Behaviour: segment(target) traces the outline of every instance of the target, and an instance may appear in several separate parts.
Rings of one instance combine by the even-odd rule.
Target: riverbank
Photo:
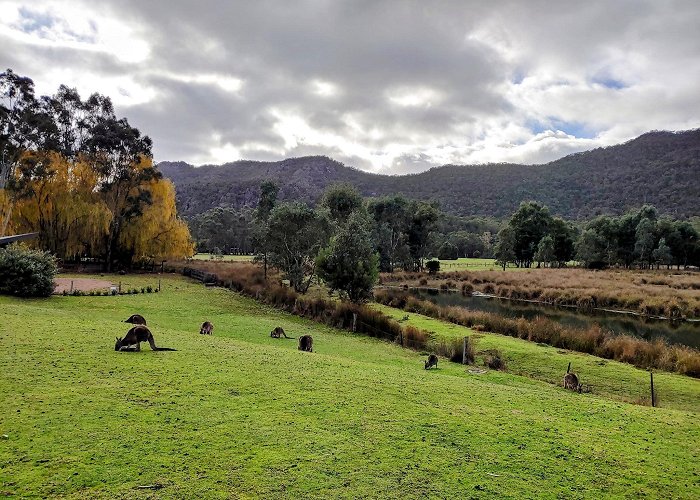
[[[595,355],[600,357],[625,362],[644,369],[653,368],[679,373],[700,378],[700,351],[683,346],[671,346],[660,340],[651,342],[626,335],[615,335],[595,325],[585,329],[566,328],[555,322],[542,317],[537,317],[531,320],[507,318],[497,314],[467,310],[463,308],[438,306],[429,301],[416,298],[401,290],[377,290],[374,299],[381,304],[439,319],[478,330],[492,332]]]
[[[495,271],[468,271],[442,272],[432,276],[421,273],[389,273],[381,275],[382,285],[419,286],[442,289],[466,289],[509,299],[532,300],[552,305],[577,307],[583,309],[605,309],[629,311],[652,317],[663,317],[675,319],[700,319],[700,273],[691,271],[663,270],[614,270],[596,271],[581,269],[528,269],[518,273]]]

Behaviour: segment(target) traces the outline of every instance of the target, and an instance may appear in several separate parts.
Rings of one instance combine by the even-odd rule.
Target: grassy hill
[[[697,498],[700,494],[698,407],[668,394],[668,407],[657,408],[628,404],[602,394],[573,394],[543,380],[501,371],[472,376],[461,366],[441,361],[438,370],[424,371],[421,355],[386,343],[327,328],[268,308],[222,289],[207,289],[178,277],[164,279],[162,293],[114,297],[54,297],[48,300],[22,300],[0,296],[0,436],[0,492],[18,496],[64,496],[70,498],[160,497],[371,498],[491,498],[630,496]],[[113,340],[130,326],[119,322],[135,312],[145,315],[159,345],[177,348],[178,352],[115,353]],[[278,324],[294,337],[308,333],[314,336],[314,353],[297,352],[295,340],[271,339],[268,332]],[[153,284],[154,277],[114,277],[127,287]],[[698,381],[670,375],[675,385],[686,381],[697,403],[700,389]],[[198,335],[199,324],[206,319],[215,323],[214,337]],[[515,355],[508,359],[512,369],[519,365]],[[137,487],[163,485],[159,491]]]
[[[380,196],[401,193],[410,198],[439,201],[445,211],[455,214],[503,217],[511,215],[522,201],[534,199],[549,206],[553,213],[572,219],[588,218],[600,214],[618,214],[646,203],[654,204],[661,212],[679,218],[699,215],[697,201],[700,197],[700,185],[695,180],[700,169],[700,129],[682,132],[650,132],[626,143],[571,155],[543,165],[498,164],[461,166],[447,165],[414,175],[392,176],[372,174],[348,167],[327,157],[303,157],[274,162],[239,161],[218,166],[208,165],[196,168],[183,162],[162,162],[157,165],[176,184],[179,210],[183,215],[194,215],[216,206],[251,207],[257,204],[261,180],[272,179],[280,185],[280,199],[285,200],[301,200],[312,204],[317,201],[326,187],[336,181],[354,184],[364,196]]]

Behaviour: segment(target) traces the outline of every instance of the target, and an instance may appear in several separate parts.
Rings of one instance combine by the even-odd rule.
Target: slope
[[[112,297],[55,297],[49,300],[24,300],[0,297],[0,409],[0,435],[0,491],[19,496],[64,496],[69,498],[160,497],[303,497],[307,498],[546,497],[639,496],[693,498],[700,494],[697,460],[700,440],[696,413],[628,405],[594,396],[571,394],[548,384],[497,371],[470,377],[460,366],[441,363],[438,370],[423,371],[420,355],[377,341],[330,329],[264,307],[222,289],[210,289],[175,277],[165,279],[161,294]],[[113,339],[129,326],[119,322],[135,311],[146,316],[159,344],[179,349],[175,352],[116,353],[112,349]],[[267,333],[278,324],[294,336],[310,332],[315,338],[315,353],[297,352],[294,340],[271,340]],[[197,335],[199,325],[205,318],[215,323],[214,337]],[[143,286],[154,278],[122,278],[127,286]],[[159,490],[140,490],[139,486],[163,487]]]

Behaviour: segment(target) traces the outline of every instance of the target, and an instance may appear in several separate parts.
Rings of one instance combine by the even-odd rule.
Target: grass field
[[[164,278],[162,293],[112,297],[54,297],[43,301],[0,297],[0,435],[8,435],[0,441],[0,493],[21,497],[132,498],[399,498],[571,498],[608,497],[697,498],[700,494],[700,431],[697,408],[673,396],[662,396],[677,403],[654,409],[610,399],[603,394],[573,394],[544,381],[510,373],[469,374],[462,366],[441,361],[438,370],[423,371],[424,356],[386,343],[328,328],[265,307],[223,289],[208,289],[179,277]],[[119,322],[135,312],[145,315],[159,345],[177,348],[177,352],[118,353],[113,351],[114,336],[123,334],[129,325]],[[308,333],[314,335],[314,353],[299,353],[293,340],[271,339],[268,332],[278,324],[294,337]],[[112,277],[138,289],[153,281],[152,277]],[[206,319],[215,323],[214,337],[198,335],[199,324]],[[549,354],[540,358],[558,369],[565,360]],[[527,374],[525,363],[511,358],[511,369]],[[137,489],[156,484],[163,489]]]
[[[221,259],[216,259],[216,257],[211,254],[207,253],[198,253],[193,256],[193,259],[197,260],[221,260],[226,261],[245,262],[249,262],[253,260],[253,255],[225,255],[217,256]]]
[[[497,270],[501,268],[496,264],[494,259],[470,258],[461,258],[454,260],[440,260],[440,267],[441,271],[486,270]]]

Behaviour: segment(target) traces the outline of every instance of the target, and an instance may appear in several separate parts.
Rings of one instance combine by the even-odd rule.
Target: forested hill
[[[194,215],[216,206],[256,206],[261,180],[272,179],[280,185],[280,199],[316,202],[327,185],[337,182],[346,182],[354,185],[366,196],[401,194],[413,199],[438,200],[445,211],[455,214],[504,217],[512,214],[522,200],[535,200],[548,205],[553,213],[575,219],[587,218],[600,214],[618,214],[644,203],[654,204],[660,212],[678,217],[700,216],[700,129],[682,132],[650,132],[623,144],[574,154],[543,165],[497,164],[464,166],[446,165],[415,175],[393,176],[370,174],[344,165],[326,157],[303,157],[274,162],[239,161],[218,166],[208,165],[196,168],[183,162],[162,162],[158,165],[163,174],[175,182],[179,207],[184,215]]]

